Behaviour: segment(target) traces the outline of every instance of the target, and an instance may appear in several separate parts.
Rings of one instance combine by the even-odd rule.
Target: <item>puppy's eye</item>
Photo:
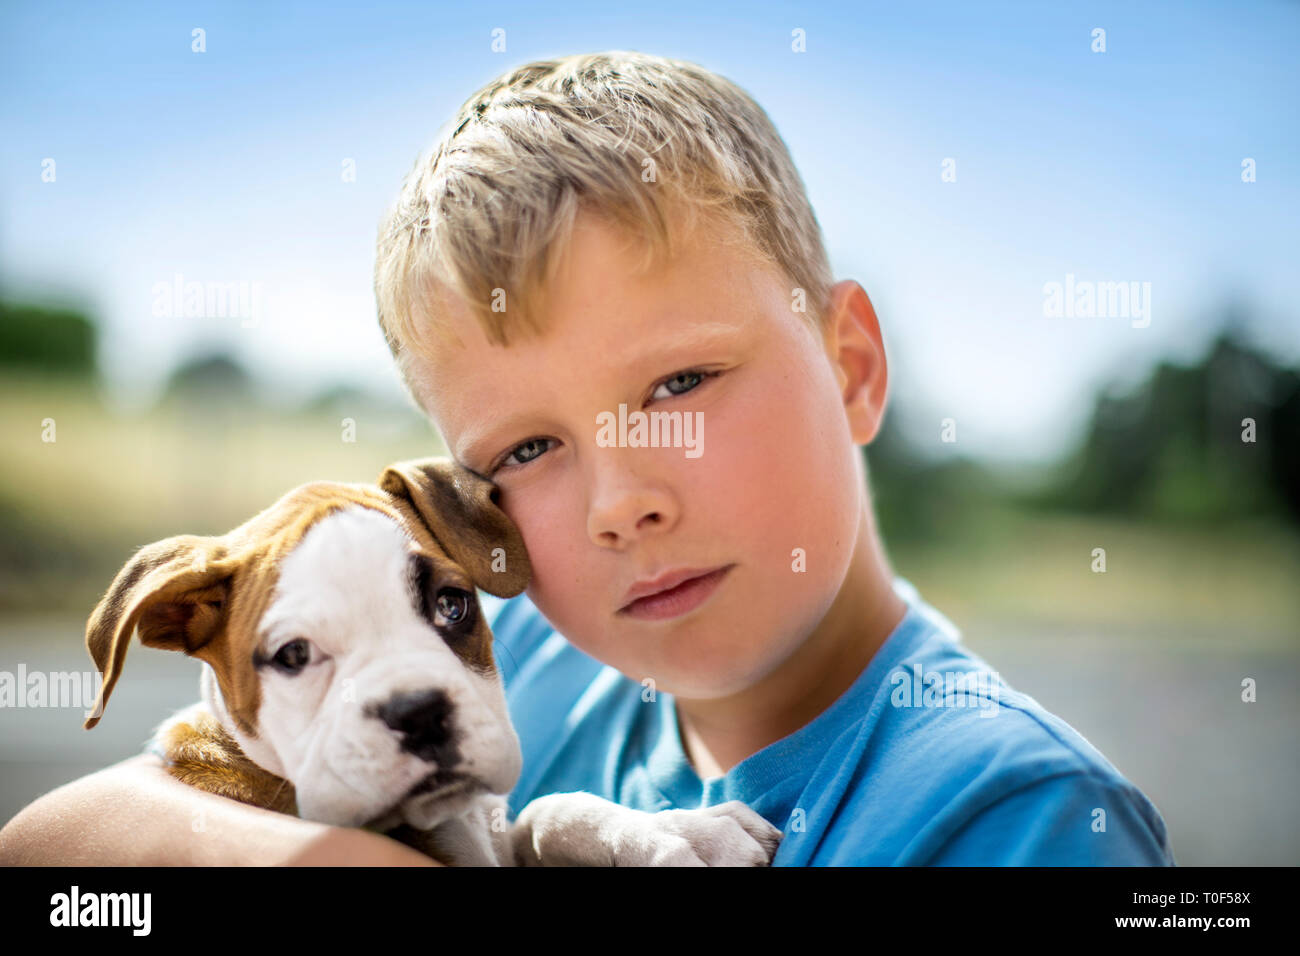
[[[310,643],[305,639],[299,638],[286,643],[280,648],[272,658],[272,664],[283,673],[290,675],[298,674],[310,661]]]
[[[472,595],[463,590],[455,588],[443,588],[436,594],[434,624],[438,627],[459,628],[468,624],[472,615]]]

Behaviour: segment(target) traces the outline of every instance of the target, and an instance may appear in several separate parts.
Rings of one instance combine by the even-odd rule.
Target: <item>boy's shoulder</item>
[[[862,676],[862,702],[844,758],[854,766],[853,780],[845,788],[835,818],[822,834],[809,862],[843,865],[866,863],[945,865],[1172,865],[1164,821],[1152,802],[1075,729],[1031,697],[1009,686],[985,660],[965,646],[956,628],[901,579],[896,587],[909,603],[908,615]]]

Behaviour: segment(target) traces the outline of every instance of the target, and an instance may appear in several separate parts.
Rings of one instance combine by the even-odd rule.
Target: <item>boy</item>
[[[617,51],[531,64],[484,88],[466,104],[448,136],[413,172],[380,234],[375,278],[380,321],[410,394],[436,425],[455,459],[500,487],[500,504],[521,529],[535,573],[526,596],[486,603],[525,760],[511,812],[542,793],[583,790],[647,811],[743,800],[785,832],[774,865],[943,864],[1172,864],[1164,824],[1154,806],[1072,728],[1002,682],[910,584],[894,577],[877,536],[860,448],[875,437],[885,412],[887,370],[878,322],[866,293],[853,281],[832,282],[817,223],[787,151],[763,111],[736,86],[689,63]],[[181,808],[223,800],[205,794],[183,797],[138,758],[43,797],[0,835],[0,850],[10,861],[79,862],[51,856],[52,829],[76,816],[76,797],[121,800],[148,775],[155,832],[189,823]],[[233,805],[220,810],[226,850],[188,850],[190,863],[244,857],[258,828],[279,828],[275,859],[328,856],[338,834],[311,833]],[[86,857],[124,859],[105,837]],[[176,860],[159,843],[131,861]]]

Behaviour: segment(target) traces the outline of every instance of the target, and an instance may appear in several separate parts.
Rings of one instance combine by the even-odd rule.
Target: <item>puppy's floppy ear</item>
[[[498,506],[499,491],[493,483],[464,468],[449,458],[428,458],[394,463],[386,468],[379,481],[380,488],[398,498],[408,501],[447,555],[463,568],[477,587],[498,597],[512,597],[523,591],[531,580],[531,567],[522,536],[513,522]]]
[[[130,640],[138,625],[141,642],[148,646],[194,654],[213,639],[224,623],[229,605],[229,586],[234,567],[225,557],[225,548],[216,539],[184,534],[144,546],[122,568],[88,620],[85,645],[103,680],[92,715],[85,720],[84,729],[92,729],[98,722],[121,672]]]

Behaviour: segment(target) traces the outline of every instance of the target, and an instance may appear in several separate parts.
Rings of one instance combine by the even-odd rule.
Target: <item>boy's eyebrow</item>
[[[702,349],[732,342],[743,330],[743,326],[721,322],[693,323],[685,333],[675,336],[671,344],[649,351],[643,347],[632,351],[612,362],[600,364],[631,370],[642,365],[663,364],[682,351]],[[493,417],[483,428],[466,430],[455,443],[453,455],[457,461],[468,464],[473,456],[479,453],[495,434],[508,431],[526,416],[514,415],[507,417]]]

